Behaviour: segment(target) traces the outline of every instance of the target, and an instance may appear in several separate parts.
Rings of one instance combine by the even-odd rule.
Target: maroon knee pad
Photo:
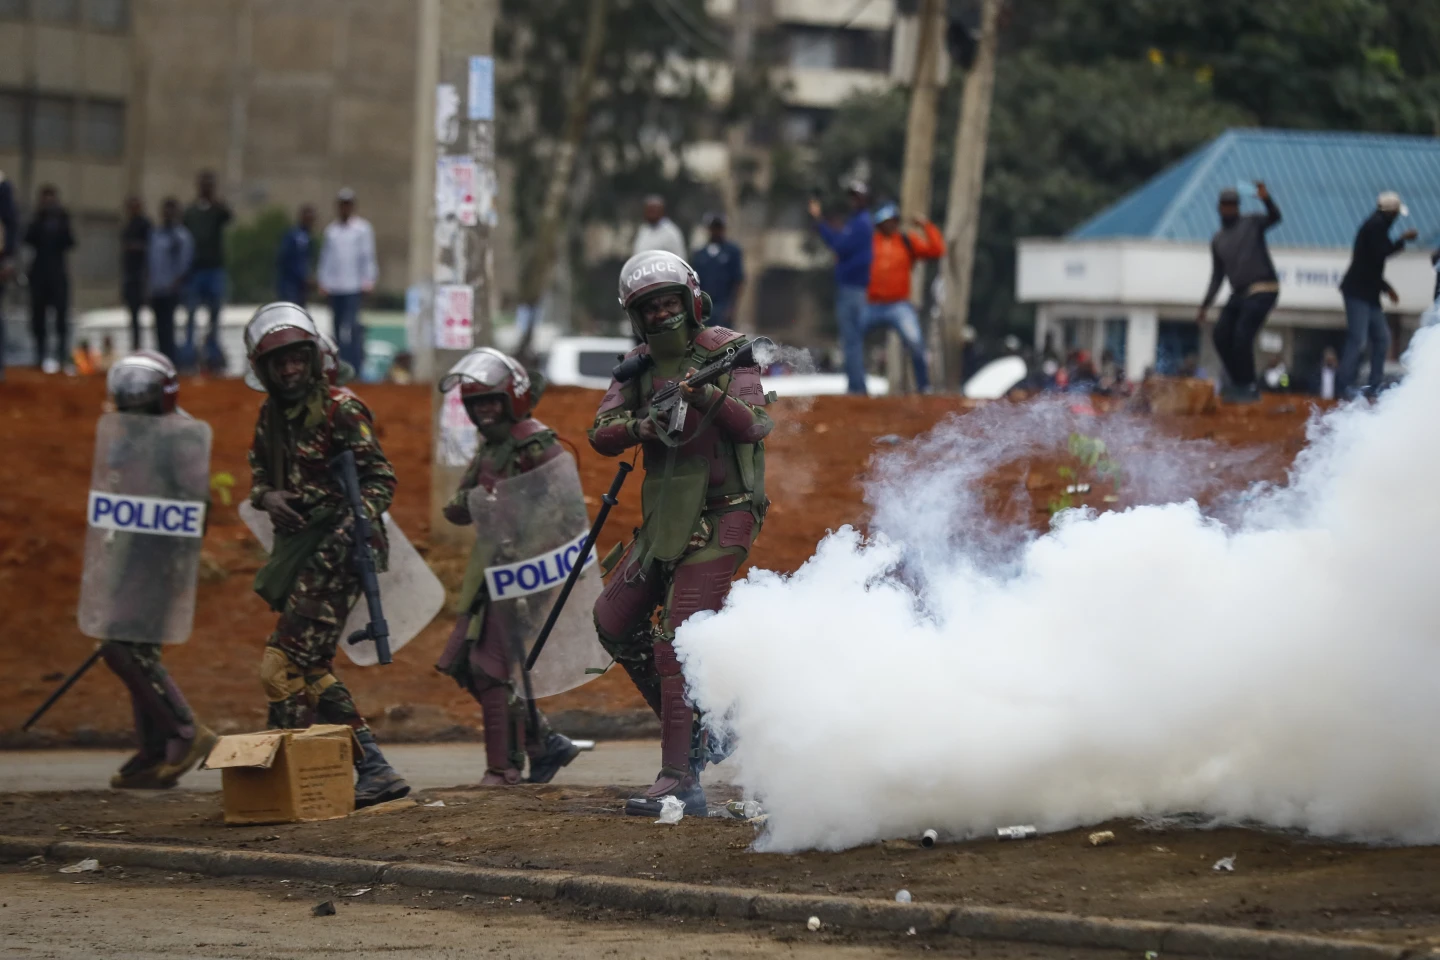
[[[647,571],[638,570],[639,565],[630,562],[626,556],[596,602],[594,612],[596,623],[603,638],[620,639],[628,636],[637,623],[648,617],[659,599],[659,580]]]
[[[723,556],[703,563],[683,564],[676,568],[673,578],[673,593],[666,620],[666,628],[673,632],[692,615],[703,610],[718,611],[726,598],[741,557]]]

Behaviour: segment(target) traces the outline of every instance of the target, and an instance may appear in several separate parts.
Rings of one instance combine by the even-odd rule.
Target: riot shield
[[[84,564],[77,618],[80,631],[91,638],[138,643],[183,643],[193,628],[196,587],[208,494],[211,427],[184,414],[153,415],[109,412],[99,419],[88,505]]]
[[[445,588],[387,512],[383,518],[389,545],[388,570],[378,575],[383,608],[389,628],[392,653],[403,647],[433,620],[445,604]],[[368,611],[362,596],[352,608],[345,623],[338,646],[353,663],[362,667],[379,663],[374,641],[368,640],[352,645],[345,641],[353,632],[364,628],[368,620]],[[269,515],[246,500],[239,505],[240,517],[268,554],[273,547],[273,528]]]
[[[490,597],[487,617],[497,618],[508,643],[520,637],[527,655],[548,615],[589,531],[589,520],[577,469],[572,455],[565,453],[534,470],[496,483],[493,491],[479,486],[469,494],[468,505],[480,541],[491,553],[486,569],[486,586]],[[599,642],[591,612],[603,586],[593,550],[530,676],[535,698],[548,696],[578,687],[603,672],[612,661]],[[520,664],[514,663],[516,690],[523,690],[519,676]]]

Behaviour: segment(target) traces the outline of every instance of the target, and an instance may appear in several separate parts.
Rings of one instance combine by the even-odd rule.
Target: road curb
[[[1241,960],[1400,960],[1421,955],[1399,946],[1216,926],[1091,917],[1021,909],[890,902],[863,898],[766,893],[750,889],[631,879],[548,870],[508,870],[447,863],[396,862],[311,855],[105,841],[65,840],[0,835],[0,861],[14,862],[40,856],[61,862],[94,857],[104,865],[138,866],[219,876],[254,875],[362,884],[388,883],[499,896],[555,900],[648,913],[730,918],[803,924],[813,915],[826,924],[846,929],[948,934],[975,939],[1038,943],[1060,946],[1158,952],[1162,956],[1226,957]]]

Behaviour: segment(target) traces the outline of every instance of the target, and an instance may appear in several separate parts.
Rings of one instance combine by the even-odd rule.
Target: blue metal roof
[[[1219,190],[1245,181],[1264,180],[1282,213],[1283,221],[1268,233],[1273,246],[1349,248],[1359,224],[1374,210],[1376,196],[1385,189],[1399,192],[1411,215],[1399,227],[1416,226],[1424,244],[1440,240],[1440,138],[1375,134],[1231,129],[1072,231],[1070,239],[1142,238],[1208,242],[1219,225],[1215,207]],[[1242,198],[1242,212],[1262,211],[1258,198]]]

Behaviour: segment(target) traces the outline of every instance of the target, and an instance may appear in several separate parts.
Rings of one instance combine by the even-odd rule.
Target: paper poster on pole
[[[459,92],[453,84],[438,84],[436,90],[435,136],[437,143],[445,145],[453,144],[459,137]]]
[[[469,60],[468,113],[470,121],[494,121],[494,58],[486,56],[471,56]]]
[[[437,288],[435,303],[435,332],[436,348],[446,350],[469,350],[473,345],[473,316],[474,294],[473,288],[467,285],[445,285]]]
[[[436,459],[444,465],[454,467],[466,466],[473,457],[478,446],[477,432],[466,411],[458,388],[445,393],[440,416],[440,427],[437,439]]]

